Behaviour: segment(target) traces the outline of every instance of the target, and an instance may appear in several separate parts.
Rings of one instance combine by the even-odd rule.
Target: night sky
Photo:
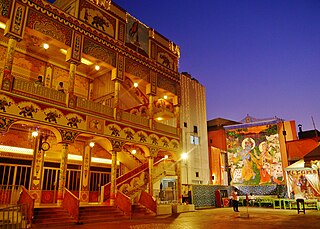
[[[143,0],[114,0],[114,2],[145,24],[180,46],[181,54],[179,72],[188,72],[202,84],[206,87],[207,99],[207,120],[219,117],[239,121],[248,114],[257,118],[268,118],[276,116],[286,120],[295,120],[297,125],[302,124],[304,130],[314,129],[311,117],[315,120],[316,129],[320,129],[320,0],[197,0],[163,0],[159,1]]]
[[[133,1],[123,0],[115,0],[113,1],[145,24],[157,31],[180,46],[181,54],[179,72],[188,72],[202,84],[206,87],[207,99],[207,120],[219,117],[239,121],[248,114],[257,118],[267,118],[276,116],[286,120],[295,120],[297,125],[302,124],[304,130],[313,129],[312,115],[317,129],[320,129],[320,0],[204,0],[200,1],[182,0],[170,0],[155,1],[137,0]]]

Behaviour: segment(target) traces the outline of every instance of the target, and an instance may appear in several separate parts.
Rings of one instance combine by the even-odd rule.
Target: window
[[[197,172],[195,173],[196,177],[199,177],[199,172]]]
[[[187,127],[187,123],[185,121],[184,123],[184,127]]]
[[[197,126],[194,126],[194,131],[192,132],[197,133],[198,133]]]
[[[212,139],[210,139],[210,144],[212,144]]]
[[[191,135],[190,138],[190,143],[193,145],[199,145],[199,137]]]

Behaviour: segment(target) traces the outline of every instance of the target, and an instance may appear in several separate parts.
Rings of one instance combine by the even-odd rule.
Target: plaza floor
[[[209,229],[213,228],[218,229],[285,229],[320,229],[320,211],[314,210],[307,210],[305,215],[302,213],[298,214],[297,210],[286,210],[263,208],[248,208],[249,217],[247,217],[247,207],[239,207],[240,214],[233,213],[232,208],[216,208],[197,210],[195,212],[191,212],[176,214],[169,216],[160,216],[150,219],[135,219],[117,222],[110,222],[82,225],[76,225],[59,228],[97,229],[104,228],[127,229],[205,229]]]

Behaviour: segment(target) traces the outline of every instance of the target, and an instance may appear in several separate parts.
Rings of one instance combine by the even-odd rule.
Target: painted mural
[[[147,56],[148,58],[149,48],[149,32],[148,27],[147,27],[131,16],[127,15],[126,36],[126,45],[131,48],[143,55]]]
[[[228,161],[231,171],[232,185],[258,185],[279,184],[283,184],[283,173],[279,139],[277,131],[277,125],[266,125],[262,126],[257,126],[238,129],[227,130],[227,139]]]
[[[113,17],[99,9],[97,6],[85,0],[81,0],[80,5],[79,15],[79,19],[98,30],[114,38],[115,36],[115,29],[116,21]]]

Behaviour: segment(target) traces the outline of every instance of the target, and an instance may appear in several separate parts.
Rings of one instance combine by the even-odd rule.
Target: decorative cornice
[[[113,39],[110,37],[88,26],[72,16],[58,9],[51,4],[41,0],[22,0],[22,2],[26,4],[30,7],[56,20],[86,36],[91,38],[108,47],[146,66],[152,70],[156,71],[169,78],[178,82],[180,81],[179,73],[170,70],[164,67],[152,60],[138,53],[136,53],[132,50],[124,45],[123,43]]]

